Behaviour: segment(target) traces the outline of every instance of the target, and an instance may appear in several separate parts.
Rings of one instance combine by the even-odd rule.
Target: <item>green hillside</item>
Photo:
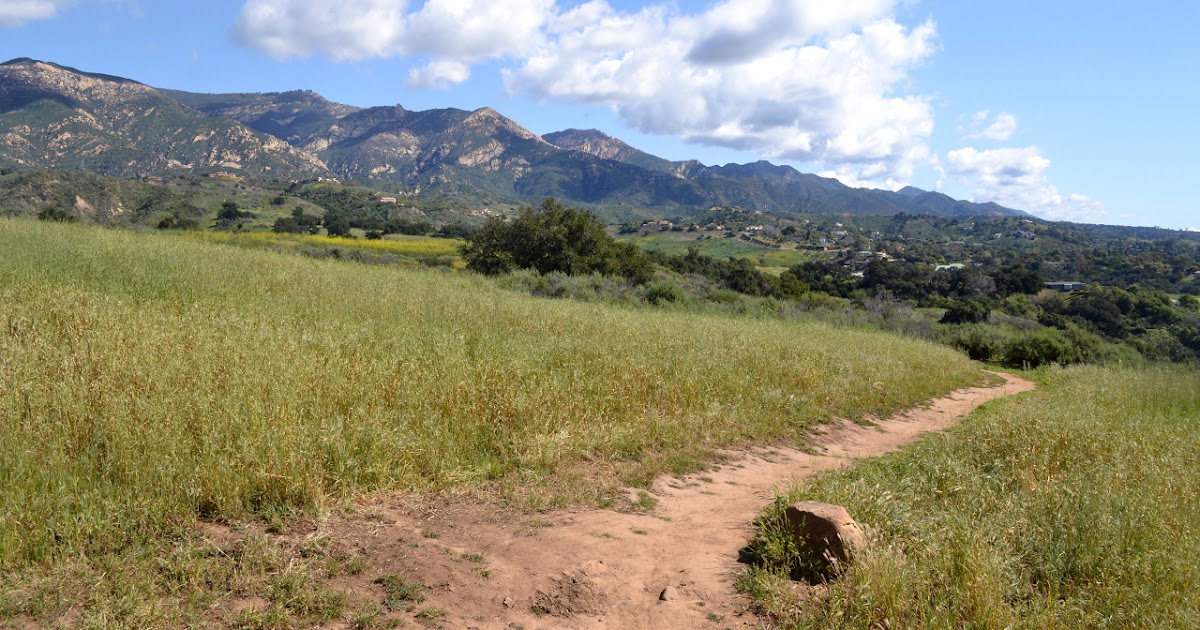
[[[874,548],[820,592],[788,579],[788,567],[798,556],[783,551],[773,529],[765,527],[753,547],[768,563],[749,569],[740,583],[775,620],[774,627],[794,629],[859,628],[1162,628],[1195,628],[1200,618],[1200,515],[1200,477],[1197,370],[1161,367],[1137,369],[1090,366],[1040,372],[1041,390],[1020,398],[993,403],[944,435],[932,436],[908,451],[866,462],[855,470],[829,475],[781,497],[760,522],[767,523],[793,501],[813,500],[843,505],[872,531]]]
[[[153,559],[202,519],[275,518],[314,514],[371,491],[485,488],[528,504],[607,503],[621,483],[645,484],[656,472],[694,468],[711,448],[742,442],[796,439],[805,428],[835,415],[855,417],[910,405],[980,378],[977,369],[959,354],[935,344],[823,325],[671,313],[523,297],[478,276],[355,265],[215,244],[166,234],[138,234],[84,225],[0,220],[0,416],[0,441],[6,455],[0,462],[0,566],[6,574],[0,611],[53,618],[82,597],[70,587],[29,580],[65,570],[116,589],[104,567],[116,562],[125,581],[155,570]],[[189,603],[163,600],[155,613],[143,604],[170,591],[172,581],[155,578],[130,603],[100,595],[88,608],[125,619],[120,625],[164,625],[165,614],[185,614]],[[50,589],[59,604],[20,595]]]

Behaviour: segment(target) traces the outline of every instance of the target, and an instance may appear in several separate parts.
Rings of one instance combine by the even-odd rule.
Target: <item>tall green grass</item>
[[[318,235],[282,233],[258,231],[252,232],[240,232],[188,231],[180,235],[189,239],[213,243],[240,245],[251,247],[273,248],[285,251],[299,251],[307,247],[316,247],[363,251],[378,254],[392,254],[411,257],[457,257],[464,242],[457,239],[402,235],[390,235],[383,239],[374,240]]]
[[[210,244],[178,237],[8,219],[0,222],[0,541],[0,568],[128,549],[203,519],[310,513],[362,492],[495,486],[551,501],[596,501],[620,482],[643,482],[659,471],[693,466],[710,448],[740,441],[786,439],[833,414],[854,416],[906,406],[978,379],[978,371],[958,354],[932,344],[814,324],[761,321],[529,298],[505,291],[474,275],[375,267]]]
[[[697,240],[697,233],[683,232],[662,232],[643,236],[621,236],[619,240],[631,242],[648,251],[660,252],[672,255],[685,255],[690,247],[698,247],[701,254],[721,260],[732,257],[749,259],[769,268],[786,268],[822,257],[812,252],[792,249],[779,249],[757,245],[738,239],[725,238],[722,232],[710,239]]]
[[[789,558],[777,553],[787,547],[767,528],[751,546],[768,564],[750,570],[741,584],[789,628],[1200,628],[1200,401],[1200,373],[1183,369],[1079,367],[1045,372],[1043,389],[1020,399],[993,403],[948,434],[931,437],[909,451],[866,463],[853,471],[831,475],[780,498],[761,522],[768,523],[790,502],[806,499],[843,504],[874,532],[876,546],[828,586],[828,595],[803,601],[795,598],[784,575]]]

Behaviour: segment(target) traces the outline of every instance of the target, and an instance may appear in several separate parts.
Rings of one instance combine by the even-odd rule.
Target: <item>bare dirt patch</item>
[[[740,569],[737,553],[751,535],[751,521],[779,490],[822,471],[853,465],[856,459],[884,454],[910,443],[925,433],[946,428],[988,400],[1032,390],[1033,383],[1011,375],[997,374],[1004,382],[998,386],[963,389],[913,410],[868,424],[843,421],[825,426],[810,439],[811,452],[789,447],[760,448],[722,453],[724,463],[702,473],[656,480],[649,494],[658,502],[650,514],[604,510],[568,510],[532,515],[483,504],[447,498],[429,501],[397,496],[375,501],[351,517],[331,517],[317,525],[317,531],[291,535],[293,545],[317,537],[335,541],[338,547],[366,559],[369,568],[357,575],[345,575],[326,581],[328,587],[347,592],[356,606],[383,606],[385,589],[374,582],[381,575],[399,575],[424,586],[421,602],[407,610],[389,610],[383,618],[402,619],[405,626],[518,630],[543,628],[708,629],[760,627],[762,621],[749,611],[749,601],[736,593],[733,584]]]

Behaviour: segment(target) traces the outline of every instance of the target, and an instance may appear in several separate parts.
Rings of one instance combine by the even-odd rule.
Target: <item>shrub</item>
[[[640,284],[650,281],[653,266],[646,254],[632,244],[617,242],[605,232],[604,227],[591,213],[564,207],[552,198],[547,198],[539,211],[529,207],[521,208],[518,218],[508,221],[498,218],[490,219],[479,232],[471,236],[463,252],[468,268],[489,275],[497,275],[517,269],[533,269],[544,274],[554,272],[576,275],[595,273],[624,276]]]
[[[1128,342],[1136,348],[1142,356],[1153,361],[1166,361],[1181,362],[1196,360],[1196,353],[1182,343],[1179,337],[1172,334],[1167,330],[1159,328],[1149,330],[1143,335]]]
[[[988,302],[978,299],[955,300],[949,307],[939,322],[946,324],[958,324],[983,323],[987,321],[991,311],[991,306]]]
[[[189,217],[184,217],[169,215],[159,220],[156,224],[157,229],[194,230],[200,227],[199,223],[196,219]]]
[[[1044,329],[1040,331],[1028,333],[1014,337],[1004,345],[1004,360],[1007,365],[1015,367],[1035,368],[1042,365],[1051,363],[1064,364],[1076,362],[1077,356],[1074,348],[1061,332],[1055,329]]]
[[[741,300],[741,295],[736,291],[730,289],[718,288],[707,294],[706,299],[709,301],[722,304],[731,304]]]
[[[222,209],[218,211],[217,218],[219,222],[227,223],[235,221],[242,218],[252,218],[255,216],[253,213],[240,210],[238,204],[234,201],[227,201],[222,204]]]
[[[77,220],[75,216],[69,212],[61,208],[54,206],[47,206],[40,209],[37,216],[41,220],[45,221],[68,222],[73,222]]]
[[[672,281],[668,280],[661,280],[653,283],[647,286],[645,292],[645,299],[652,304],[656,305],[667,302],[675,302],[682,299],[683,293],[680,287]]]
[[[1003,328],[992,325],[969,324],[955,326],[943,332],[943,342],[966,352],[971,359],[980,361],[997,362],[1004,358],[1007,347],[1014,336]]]

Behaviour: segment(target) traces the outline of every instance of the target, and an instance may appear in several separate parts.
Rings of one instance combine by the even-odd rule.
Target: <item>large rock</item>
[[[807,501],[794,504],[786,509],[784,516],[793,536],[816,570],[824,573],[837,568],[865,549],[867,545],[867,538],[862,528],[850,515],[844,507],[825,503]]]

